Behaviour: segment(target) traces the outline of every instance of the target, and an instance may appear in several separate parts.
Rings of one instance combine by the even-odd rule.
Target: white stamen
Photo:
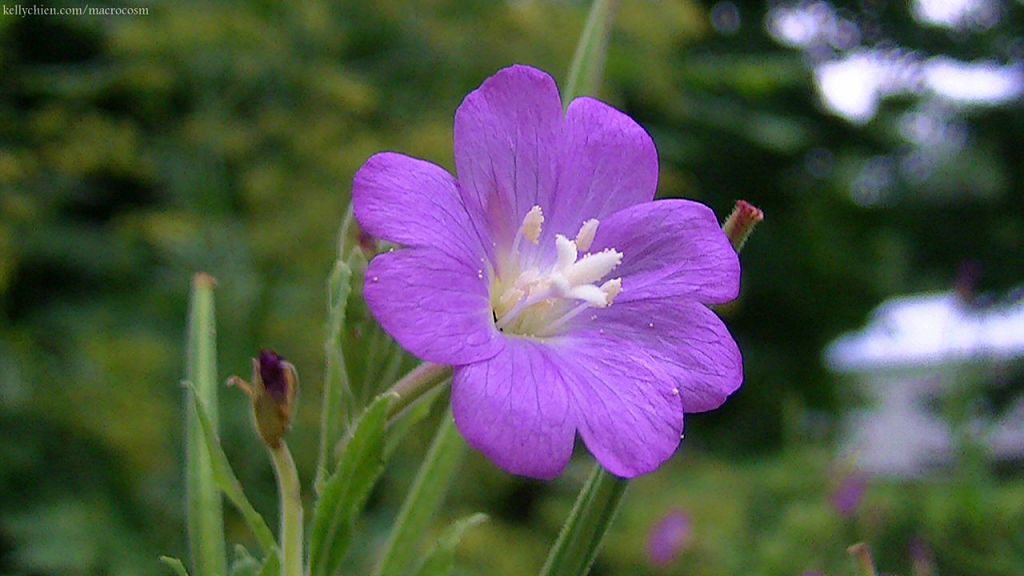
[[[594,239],[599,222],[595,219],[589,219],[582,225],[575,239],[576,245],[579,251],[588,252]]]
[[[573,287],[568,295],[574,298],[584,301],[595,307],[603,307],[607,306],[607,295],[602,289],[592,284],[586,284]]]
[[[540,335],[541,336],[545,336],[553,334],[570,320],[589,308],[591,307],[591,303],[585,302],[580,304],[562,316],[548,324]]]
[[[501,330],[511,327],[513,333],[531,336],[550,336],[555,334],[570,320],[589,308],[604,308],[610,306],[622,289],[621,278],[616,278],[597,284],[621,263],[623,256],[619,251],[609,248],[596,253],[589,253],[598,225],[598,220],[588,220],[581,227],[574,241],[559,234],[555,235],[555,262],[548,268],[530,267],[516,276],[498,280],[493,286],[495,299],[492,304],[496,318],[496,327]],[[525,217],[512,246],[514,261],[520,258],[519,246],[523,238],[534,243],[538,243],[544,216],[539,206],[534,206]],[[566,302],[575,300],[577,304],[567,309]]]
[[[520,289],[516,287],[512,287],[505,292],[501,297],[499,301],[500,310],[510,309],[525,296],[525,293]]]
[[[515,286],[521,290],[525,290],[533,286],[540,278],[540,271],[536,268],[531,268],[524,272],[516,279]]]
[[[524,218],[521,229],[523,236],[530,242],[536,245],[538,242],[544,220],[543,212],[539,205],[534,205]]]
[[[618,266],[622,259],[622,253],[612,249],[607,249],[600,252],[586,255],[574,263],[565,274],[568,280],[574,285],[585,284],[590,284],[599,280],[605,276]]]

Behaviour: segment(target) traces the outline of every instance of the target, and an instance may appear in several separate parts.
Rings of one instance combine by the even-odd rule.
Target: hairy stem
[[[303,576],[303,511],[300,485],[295,465],[287,445],[282,441],[275,447],[269,447],[278,484],[280,499],[281,576]]]

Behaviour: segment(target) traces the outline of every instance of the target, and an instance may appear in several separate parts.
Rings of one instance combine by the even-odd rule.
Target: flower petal
[[[622,261],[613,274],[622,277],[622,290],[615,302],[680,295],[687,295],[705,304],[719,304],[733,300],[738,295],[740,283],[740,269],[738,257],[709,208],[696,202],[674,199],[639,204],[618,212],[601,221],[591,250],[595,252],[608,248],[614,248],[623,254]]]
[[[603,338],[612,342],[614,347],[635,346],[642,348],[669,377],[669,381],[678,393],[683,410],[688,413],[708,411],[717,408],[741,385],[743,378],[742,358],[739,349],[726,327],[714,312],[702,304],[684,297],[654,298],[621,302],[617,300],[612,306],[599,310],[576,322],[572,333],[580,337]]]
[[[406,349],[423,360],[444,364],[458,365],[485,360],[496,354],[501,348],[502,337],[494,326],[485,273],[441,251],[427,248],[407,248],[376,256],[370,263],[365,275],[364,296],[371,311],[382,327]]]
[[[504,350],[485,362],[454,368],[451,399],[454,418],[459,429],[469,444],[491,459],[496,465],[510,473],[545,479],[553,478],[563,470],[571,457],[575,436],[575,425],[569,405],[569,398],[563,375],[544,344],[521,338],[507,338]]]
[[[395,153],[380,153],[373,156],[359,169],[354,178],[352,192],[354,214],[361,227],[372,236],[406,246],[437,248],[470,263],[485,254],[461,201],[455,179],[442,168],[431,163]]]
[[[571,238],[575,235],[584,221],[592,218],[601,219],[626,207],[653,200],[656,191],[658,176],[658,157],[653,141],[644,129],[628,116],[599,101],[586,97],[575,99],[567,109],[558,153],[559,167],[558,189],[548,219],[550,236],[559,233]]]
[[[581,437],[600,464],[613,474],[627,478],[652,472],[673,455],[681,440],[684,413],[678,396],[673,394],[671,381],[655,359],[641,347],[624,340],[573,335],[553,347],[559,354],[557,360],[570,391]]]
[[[546,73],[526,66],[514,66],[500,71],[467,96],[456,112],[454,128],[454,157],[462,198],[483,240],[506,246],[511,242],[528,211],[535,205],[547,206],[554,189],[555,177],[557,132],[561,121],[561,102],[555,82]]]

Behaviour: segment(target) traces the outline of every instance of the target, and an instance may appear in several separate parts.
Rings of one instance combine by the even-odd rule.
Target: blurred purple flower
[[[664,568],[671,564],[690,544],[693,538],[692,524],[688,515],[684,511],[675,510],[670,512],[652,528],[647,541],[647,554],[649,562],[654,566]]]
[[[839,473],[839,482],[830,495],[830,502],[833,509],[840,517],[846,518],[852,516],[859,506],[867,487],[868,481],[867,476],[859,470],[853,470]]]
[[[454,116],[454,155],[457,179],[436,165],[391,152],[372,156],[355,176],[352,193],[355,217],[368,234],[404,247],[375,257],[367,269],[364,296],[377,321],[405,348],[425,361],[453,366],[452,405],[456,425],[469,443],[508,472],[540,478],[558,476],[571,457],[576,431],[600,463],[612,473],[627,478],[652,471],[673,454],[681,439],[684,413],[716,409],[742,382],[741,355],[729,332],[707,305],[729,302],[739,293],[739,261],[710,209],[693,201],[671,200],[653,202],[658,174],[657,154],[650,136],[630,118],[593,98],[578,98],[563,112],[557,88],[549,75],[523,65],[502,70],[466,97]]]
[[[930,545],[922,536],[916,535],[911,540],[909,544],[909,553],[912,563],[914,576],[933,576],[936,572],[934,555]]]

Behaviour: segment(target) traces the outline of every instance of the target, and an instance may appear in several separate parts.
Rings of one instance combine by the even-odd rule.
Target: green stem
[[[336,445],[351,422],[353,402],[347,374],[343,349],[343,335],[346,307],[351,290],[352,270],[339,256],[328,280],[328,323],[327,336],[324,343],[326,364],[321,410],[320,441],[318,460],[314,482],[314,490],[320,495],[327,478],[330,466],[329,457],[331,447]]]
[[[587,573],[596,556],[602,541],[619,507],[629,482],[615,477],[596,464],[581,492],[553,547],[541,572],[541,576],[581,576]],[[567,108],[572,100],[580,96],[595,95],[600,86],[617,0],[594,0],[574,55],[563,97],[563,105]]]
[[[275,447],[269,448],[278,484],[280,499],[280,532],[281,556],[281,576],[303,576],[303,512],[300,483],[294,462],[286,444],[282,441]]]
[[[451,377],[452,369],[448,366],[424,362],[393,385],[389,392],[398,395],[388,409],[388,419],[393,418],[428,392]]]
[[[581,576],[586,574],[595,559],[603,538],[616,514],[625,495],[628,481],[608,473],[597,464],[581,491],[553,547],[541,572],[541,576]]]

